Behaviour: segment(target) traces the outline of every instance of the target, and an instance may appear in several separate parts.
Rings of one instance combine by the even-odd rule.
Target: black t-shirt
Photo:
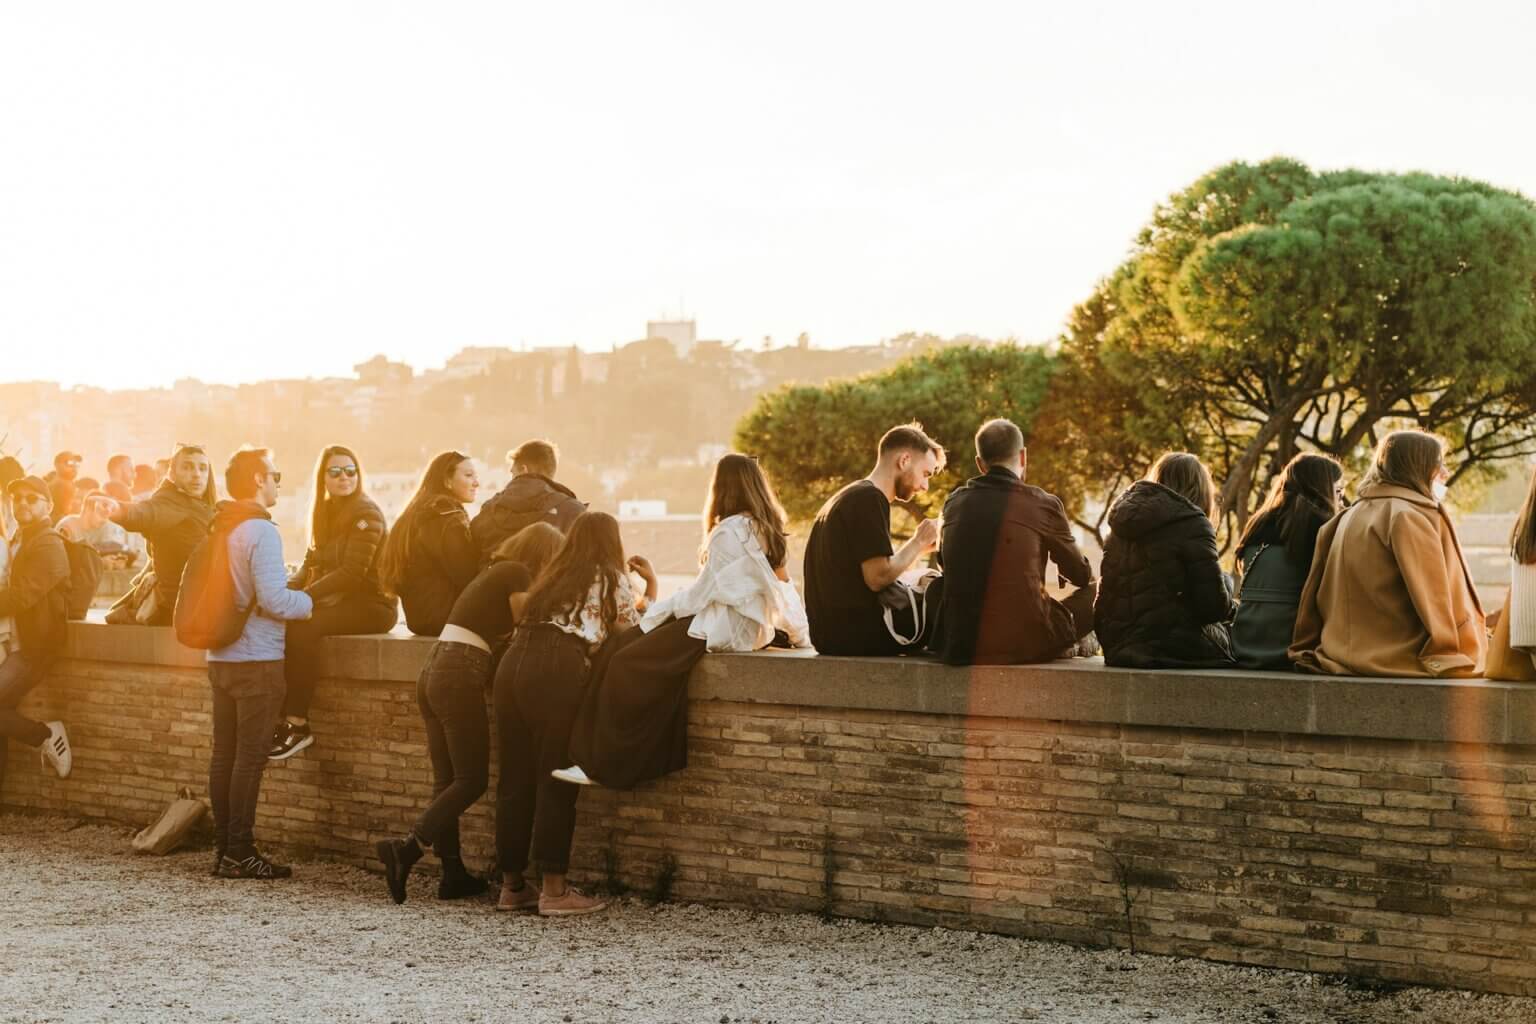
[[[531,575],[522,564],[511,561],[498,561],[483,570],[468,584],[454,603],[446,622],[474,632],[489,643],[513,630],[509,599],[511,595],[527,591],[532,583]]]
[[[861,567],[865,560],[893,555],[890,534],[890,503],[881,490],[867,479],[848,485],[831,498],[818,512],[807,543],[804,570],[807,613],[813,645],[820,653],[842,655],[881,655],[898,653],[900,648],[886,628],[877,594],[866,586]]]

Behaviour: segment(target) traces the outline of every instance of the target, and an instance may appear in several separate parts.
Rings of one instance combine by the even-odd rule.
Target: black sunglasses
[[[30,493],[22,493],[13,495],[13,501],[24,504],[40,504],[46,502],[48,499],[38,494],[29,492]]]
[[[333,479],[339,479],[344,475],[348,478],[354,478],[358,476],[359,471],[357,466],[353,465],[345,466],[334,466],[326,468],[326,475]]]
[[[267,478],[271,479],[275,483],[281,483],[282,475],[281,471],[274,470],[265,474]]]

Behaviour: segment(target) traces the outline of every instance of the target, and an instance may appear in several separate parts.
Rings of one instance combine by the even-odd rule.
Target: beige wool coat
[[[1483,675],[1487,645],[1484,616],[1451,521],[1437,501],[1411,489],[1376,483],[1362,490],[1358,501],[1320,530],[1309,576],[1303,589],[1289,656],[1300,670],[1330,674],[1477,677]]]

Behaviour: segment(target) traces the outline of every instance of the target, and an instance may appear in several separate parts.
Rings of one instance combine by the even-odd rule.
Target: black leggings
[[[315,689],[322,672],[322,640],[327,636],[387,633],[397,622],[397,609],[374,595],[346,595],[340,603],[315,607],[311,619],[290,621],[287,626],[284,667],[287,690],[283,711],[288,716],[307,718]]]
[[[432,648],[417,683],[418,704],[426,727],[429,753],[434,773],[434,799],[413,828],[419,841],[432,847],[442,861],[461,860],[459,818],[487,791],[489,768],[489,723],[485,695],[492,655],[468,644],[439,640]]]
[[[588,671],[587,642],[550,625],[519,629],[498,669],[494,687],[494,704],[498,733],[500,775],[496,806],[496,839],[499,864],[505,874],[520,874],[527,868],[531,843],[534,861],[543,873],[564,874],[568,868],[575,822],[575,806],[581,787],[551,778],[550,771],[571,765],[567,749],[571,726],[581,704]]]

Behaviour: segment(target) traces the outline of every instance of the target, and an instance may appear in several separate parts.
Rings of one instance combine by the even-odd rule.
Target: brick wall
[[[692,682],[690,769],[634,792],[584,791],[574,874],[648,890],[671,862],[674,898],[1010,933],[1096,945],[1127,945],[1126,899],[1138,950],[1536,996],[1536,717],[1536,689],[1476,682],[1312,680],[1288,676],[1136,673],[1083,665],[961,671],[925,663],[755,655],[708,658]],[[6,805],[147,823],[182,784],[202,791],[210,732],[205,673],[160,630],[82,625],[54,679],[27,706],[67,721],[76,747],[76,774],[65,782],[39,772],[35,752],[13,748],[2,795]],[[315,702],[316,747],[267,773],[258,828],[263,838],[369,866],[373,839],[403,832],[427,800],[431,780],[411,680],[428,645],[417,640],[352,638],[332,642],[330,673]],[[470,862],[489,860],[493,808],[486,799],[464,821]],[[1265,732],[1216,727],[1222,719],[1266,723]]]

